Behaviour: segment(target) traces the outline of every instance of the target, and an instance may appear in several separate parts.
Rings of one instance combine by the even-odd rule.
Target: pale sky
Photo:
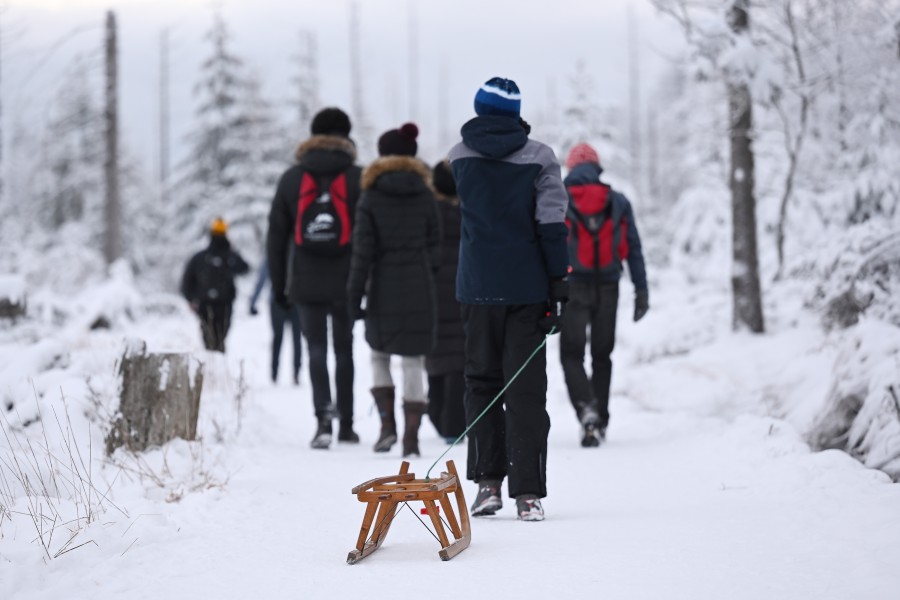
[[[598,103],[626,106],[628,98],[628,4],[636,17],[641,48],[642,95],[646,98],[668,61],[662,57],[678,51],[678,30],[643,0],[359,0],[363,75],[368,115],[376,134],[410,119],[409,41],[410,6],[415,5],[419,46],[416,120],[421,130],[420,147],[430,149],[428,160],[437,159],[441,127],[455,140],[459,126],[473,115],[472,100],[479,85],[495,74],[516,80],[521,90],[523,118],[546,107],[551,87],[564,102],[577,59],[584,59],[594,80]],[[45,111],[58,86],[59,70],[78,53],[99,53],[105,10],[115,9],[119,25],[123,136],[125,145],[155,170],[158,149],[159,39],[162,28],[171,27],[172,79],[172,136],[176,158],[184,153],[183,139],[194,107],[192,90],[200,62],[209,52],[202,40],[212,21],[212,0],[9,0],[2,16],[4,120]],[[351,112],[349,51],[349,0],[219,0],[233,36],[233,49],[262,78],[266,95],[287,113],[294,71],[290,61],[298,48],[301,28],[317,32],[322,102]],[[88,28],[74,35],[47,57],[48,48],[80,25]],[[307,132],[285,132],[287,137],[300,141]],[[438,116],[442,105],[447,110],[442,120]]]

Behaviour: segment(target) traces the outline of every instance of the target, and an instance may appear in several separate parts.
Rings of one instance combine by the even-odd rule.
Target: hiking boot
[[[502,480],[490,479],[485,479],[478,483],[479,488],[474,502],[469,512],[473,517],[494,515],[502,506],[501,487]]]
[[[317,429],[314,437],[310,444],[313,449],[328,449],[332,440],[332,423],[330,418],[324,417],[319,419]]]
[[[544,512],[541,504],[541,500],[535,494],[526,494],[516,497],[516,506],[518,519],[524,521],[540,521],[544,520]]]
[[[599,446],[601,442],[598,426],[594,423],[586,423],[582,428],[581,446],[586,448]]]
[[[403,457],[416,456],[420,456],[418,441],[418,432],[421,422],[422,417],[426,410],[427,404],[421,401],[404,401],[403,406],[405,422],[405,428],[402,441],[403,449]]]
[[[371,389],[381,420],[381,429],[379,437],[374,446],[374,451],[378,453],[384,452],[388,452],[397,441],[396,421],[394,415],[394,386],[384,386],[382,387],[375,387]]]
[[[353,431],[352,422],[341,421],[338,434],[338,442],[359,443],[360,439],[358,435]]]
[[[605,440],[605,426],[599,425],[599,416],[595,410],[591,407],[586,407],[581,411],[580,418],[582,429],[581,446],[586,448],[591,447],[597,447]]]

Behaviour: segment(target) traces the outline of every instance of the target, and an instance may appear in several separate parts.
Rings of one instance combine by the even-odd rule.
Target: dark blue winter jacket
[[[571,202],[567,219],[572,230],[569,243],[570,257],[573,268],[569,278],[573,282],[592,282],[615,283],[621,278],[622,261],[627,262],[632,282],[636,290],[647,290],[646,273],[641,243],[631,205],[625,196],[600,181],[601,167],[595,163],[585,162],[574,167],[564,180]],[[593,263],[592,245],[589,240],[577,239],[586,232],[579,225],[573,211],[579,210],[583,215],[592,209],[601,211],[609,216],[609,227],[615,230],[613,248],[600,248],[601,263],[606,259],[611,260],[610,267],[595,271],[585,266],[585,262]],[[582,261],[578,255],[586,251],[587,261]],[[604,257],[606,251],[610,256]]]
[[[565,277],[568,268],[567,231],[565,220],[568,198],[562,182],[560,167],[552,150],[542,143],[529,139],[526,132],[516,119],[498,116],[479,116],[466,123],[461,130],[463,141],[452,148],[449,157],[460,200],[461,218],[461,237],[456,289],[457,298],[461,303],[511,305],[540,303],[548,300],[550,279]]]

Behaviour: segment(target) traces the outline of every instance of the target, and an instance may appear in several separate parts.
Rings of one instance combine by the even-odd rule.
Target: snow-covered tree
[[[196,105],[194,127],[188,136],[189,150],[188,158],[180,167],[180,175],[173,194],[180,224],[178,228],[183,239],[190,244],[204,238],[209,224],[214,217],[221,216],[233,225],[229,235],[235,243],[253,245],[246,250],[253,256],[254,250],[261,255],[265,232],[264,215],[273,195],[278,176],[289,161],[285,148],[284,134],[280,132],[271,104],[263,99],[260,82],[250,75],[244,61],[231,51],[231,35],[221,14],[216,12],[211,30],[205,37],[211,47],[209,55],[202,64],[198,82],[195,87]]]

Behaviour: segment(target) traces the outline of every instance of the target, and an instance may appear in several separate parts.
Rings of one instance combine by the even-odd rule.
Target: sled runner
[[[409,464],[406,460],[402,462],[399,474],[370,480],[354,487],[351,491],[359,500],[367,505],[356,546],[348,555],[347,564],[355,564],[378,549],[383,542],[398,509],[412,501],[422,501],[425,506],[422,513],[428,515],[435,530],[434,534],[441,544],[439,555],[442,560],[449,560],[469,546],[471,534],[469,517],[461,484],[454,464],[452,460],[446,462],[448,472],[443,472],[438,479],[415,479],[415,474],[408,473]],[[454,541],[450,542],[444,527],[445,523],[440,514],[442,509]],[[449,497],[450,493],[455,495],[458,513],[454,512]]]

